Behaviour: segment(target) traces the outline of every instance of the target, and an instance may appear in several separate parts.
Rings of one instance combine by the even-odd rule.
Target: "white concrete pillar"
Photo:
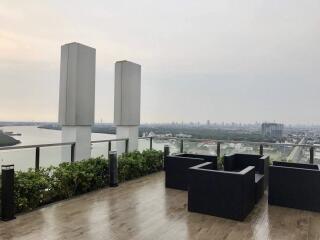
[[[114,116],[114,123],[117,129],[117,138],[129,138],[129,151],[137,150],[138,146],[138,128],[140,124],[140,114],[141,92],[141,66],[135,63],[127,61],[120,61],[115,63],[115,83]],[[117,142],[117,150],[118,154],[122,154],[125,149],[125,144],[122,142]]]
[[[62,46],[61,51],[60,82],[59,105],[59,124],[62,125],[62,142],[76,142],[75,149],[75,161],[91,158],[91,127],[94,122],[95,96],[95,69],[96,49],[77,43],[70,43]],[[70,161],[70,150],[63,148],[62,153],[62,161]]]

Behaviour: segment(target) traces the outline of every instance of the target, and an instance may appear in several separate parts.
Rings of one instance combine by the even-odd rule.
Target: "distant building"
[[[156,135],[152,130],[150,133],[149,131],[148,137],[155,137]]]
[[[210,126],[211,125],[210,120],[207,120],[207,126]]]
[[[284,126],[283,124],[275,123],[263,123],[261,126],[262,135],[266,137],[281,138],[283,137],[283,132]]]
[[[177,136],[175,137],[180,138],[192,138],[192,135],[185,134],[181,133],[175,135]]]

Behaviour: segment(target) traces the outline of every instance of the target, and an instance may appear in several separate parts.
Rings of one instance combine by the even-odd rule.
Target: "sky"
[[[158,1],[142,0],[88,1],[80,0],[56,1],[34,0],[23,1],[13,0],[1,0],[0,5],[0,121],[57,121],[58,115],[60,63],[60,46],[66,43],[77,42],[96,48],[96,99],[95,114],[96,122],[113,122],[114,62],[125,59],[142,65],[141,122],[175,122],[205,121],[218,122],[254,122],[273,121],[287,123],[320,124],[320,0],[314,0],[183,0],[164,0]]]

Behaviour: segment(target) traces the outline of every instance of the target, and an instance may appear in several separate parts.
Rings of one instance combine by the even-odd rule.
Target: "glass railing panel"
[[[15,171],[20,171],[18,170],[24,171],[28,170],[30,168],[34,168],[35,166],[35,149],[17,149],[13,150],[6,150],[0,151],[0,165],[3,165],[14,164],[15,167]]]
[[[299,161],[299,162],[304,163],[310,163],[310,147],[302,147],[301,150]],[[315,164],[315,161],[314,162]]]
[[[242,154],[259,154],[259,145],[252,144],[246,143],[232,143],[222,142],[224,143],[220,143],[220,150],[221,156],[235,154],[237,153]]]
[[[296,151],[295,147],[292,146],[282,145],[277,146],[273,145],[264,145],[264,155],[268,155],[270,157],[270,161],[290,161],[290,159],[293,159],[294,151]]]
[[[316,164],[320,164],[320,147],[315,147],[314,150],[314,163]]]
[[[185,139],[184,142],[184,152],[189,153],[201,154],[212,155],[216,155],[217,153],[217,144],[215,141],[207,140],[199,140]]]
[[[163,151],[165,145],[169,145],[170,151],[170,153],[179,153],[180,151],[180,140],[174,139],[155,138],[153,138],[152,143],[152,149],[156,150],[160,150]],[[141,151],[145,150],[150,149],[150,139],[148,138],[146,139],[139,139],[139,145],[138,150]]]
[[[178,153],[180,150],[179,143],[180,142],[175,139],[159,139],[155,138],[157,139],[153,139],[153,149],[158,150],[164,151],[164,146],[167,145],[168,145],[170,149],[170,153]]]
[[[165,145],[169,145],[171,154],[172,153],[178,153],[180,148],[179,147],[179,141],[178,141],[175,139],[158,138],[153,138],[152,141],[152,149],[156,150],[160,150],[163,151]],[[145,138],[147,139],[139,139],[139,146],[138,150],[141,151],[150,149],[150,138]]]
[[[92,143],[91,146],[91,156],[92,158],[96,158],[102,156],[106,158],[107,158],[108,154],[108,142],[103,142],[101,143]],[[115,145],[115,143],[112,144]]]
[[[65,146],[60,146],[46,147],[40,148],[40,153],[39,166],[42,167],[58,166],[62,161],[63,158],[65,162],[66,161],[71,162],[71,145],[63,145]],[[35,162],[35,160],[32,161]]]
[[[113,141],[111,144],[111,150],[113,151],[117,151],[117,148],[120,147],[124,149],[125,149],[125,141]]]
[[[121,150],[124,154],[126,146],[126,141],[124,140],[120,140],[122,141],[112,141],[111,144],[111,151],[115,151],[119,153]],[[127,143],[130,145],[130,142]]]
[[[284,161],[290,162],[303,163],[310,163],[310,148],[308,147],[307,147],[296,146],[292,147],[290,152],[286,158],[287,159],[281,160]]]
[[[138,140],[138,150],[141,152],[150,148],[150,139],[148,138],[141,138],[139,139]]]
[[[155,139],[155,149],[162,150],[163,152],[165,144],[166,145],[168,145],[170,149],[170,154],[175,154],[180,153],[180,148],[181,140],[179,139]]]
[[[263,154],[270,156],[270,161],[281,161],[304,162],[309,162],[309,157],[308,148],[302,147],[297,147],[285,145],[263,145]],[[250,154],[259,154],[260,150],[260,144],[242,143],[228,143],[224,142],[224,143],[220,145],[221,152],[221,156],[233,154],[237,153]]]

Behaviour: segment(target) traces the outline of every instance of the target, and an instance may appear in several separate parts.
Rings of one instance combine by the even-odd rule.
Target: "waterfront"
[[[61,142],[61,131],[55,130],[41,129],[35,126],[11,126],[9,127],[1,127],[0,130],[7,132],[21,133],[21,136],[15,136],[16,139],[21,141],[21,143],[15,146],[55,143]],[[0,165],[14,164],[16,170],[21,170],[25,171],[29,168],[33,168],[35,164],[35,149],[23,149],[19,150],[8,150],[0,151]],[[40,167],[57,166],[61,161],[61,151],[63,147],[70,151],[70,146],[59,146],[57,147],[49,147],[41,148],[40,153]],[[108,143],[97,143],[92,144],[91,157],[97,157],[102,155],[107,156]],[[117,137],[111,134],[93,133],[91,139],[94,140],[101,140],[114,139]],[[149,140],[140,139],[139,142],[139,150],[143,150],[149,147]],[[155,142],[152,147],[161,151],[166,143],[162,142]],[[112,150],[116,150],[116,143],[112,143]]]
[[[0,129],[6,132],[21,133],[21,136],[13,136],[22,142],[16,146],[23,145],[29,145],[40,144],[57,143],[61,142],[61,131],[57,130],[42,129],[35,126],[11,126],[9,127],[1,127]],[[24,171],[35,166],[35,148],[31,149],[11,150],[0,151],[0,165],[10,164],[14,164],[16,170],[22,170]],[[291,147],[274,147],[265,145],[264,148],[264,153],[271,156],[271,160],[306,162],[309,162],[309,148],[299,148],[299,154],[300,158],[291,159],[290,157],[295,148]],[[63,147],[66,151],[70,151],[70,146],[59,146],[57,147],[45,147],[40,149],[40,167],[57,166],[61,161],[61,152]],[[189,153],[212,154],[216,154],[217,144],[213,141],[207,141],[193,142],[192,140],[184,139],[184,151]],[[237,143],[223,143],[221,146],[221,156],[236,153],[252,153],[257,154],[259,151],[259,146],[257,145]],[[172,140],[158,140],[154,139],[152,147],[157,150],[163,150],[164,145],[168,144],[170,147],[170,152],[173,153],[180,151],[180,140],[170,139]],[[107,156],[108,143],[97,143],[92,144],[91,157],[97,157],[102,155]],[[96,133],[92,133],[92,140],[101,140],[116,139],[115,135],[111,134]],[[138,149],[141,151],[149,148],[150,144],[149,139],[139,139],[139,145]],[[319,162],[318,150],[315,153],[315,163]],[[112,143],[112,150],[116,150],[116,143]]]

